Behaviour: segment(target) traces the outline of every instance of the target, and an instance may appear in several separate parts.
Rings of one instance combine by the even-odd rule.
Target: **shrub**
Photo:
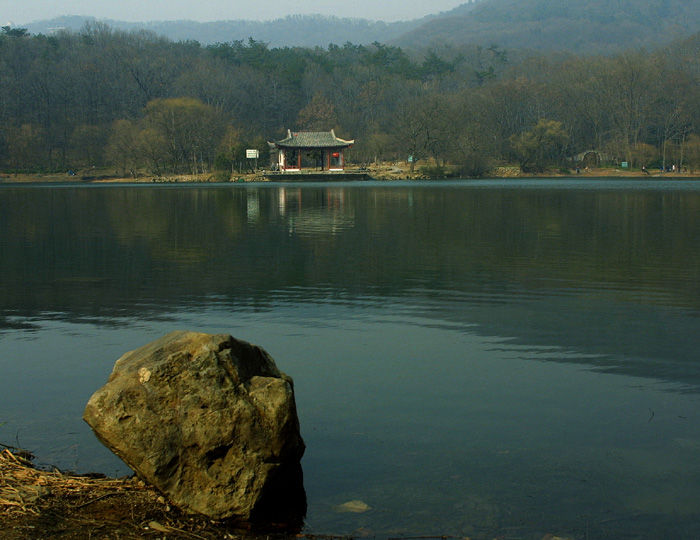
[[[438,165],[427,165],[420,168],[420,173],[424,176],[428,178],[434,179],[445,178],[448,176],[448,172],[444,166]]]

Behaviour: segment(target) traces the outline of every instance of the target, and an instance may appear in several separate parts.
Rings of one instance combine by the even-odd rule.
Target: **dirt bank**
[[[239,524],[213,521],[205,517],[185,515],[172,506],[154,489],[136,478],[113,479],[97,475],[79,475],[54,471],[45,471],[34,468],[27,453],[5,448],[0,453],[0,532],[3,540],[41,540],[49,538],[57,540],[138,540],[148,539],[189,540],[228,540],[237,539],[260,540],[286,540],[300,537],[285,529],[285,524],[271,525],[271,530],[258,532],[247,530]]]
[[[136,178],[119,176],[110,174],[71,175],[65,174],[0,174],[0,183],[135,183],[139,184],[162,183],[221,183],[221,178],[210,174],[191,175],[143,176]],[[658,171],[645,171],[616,168],[604,168],[584,169],[579,172],[553,170],[538,174],[524,173],[516,166],[501,166],[495,168],[486,178],[586,178],[611,177],[634,178],[656,178],[677,179],[700,178],[700,172],[664,173]],[[400,163],[375,166],[363,170],[368,171],[371,178],[378,180],[416,180],[427,179],[418,172],[411,173],[407,165]],[[266,181],[262,171],[256,173],[234,174],[228,182],[247,182]]]

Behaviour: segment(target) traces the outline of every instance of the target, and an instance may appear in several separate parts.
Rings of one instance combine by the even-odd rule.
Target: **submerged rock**
[[[123,355],[116,363],[107,383],[92,396],[85,409],[84,418],[100,440],[144,479],[160,490],[177,506],[186,511],[204,514],[216,519],[236,518],[250,521],[287,519],[291,516],[302,517],[306,507],[300,461],[305,448],[300,432],[291,378],[281,372],[263,348],[226,336],[179,331],[171,333],[143,347]]]
[[[360,500],[351,500],[335,507],[336,512],[343,513],[363,513],[372,510],[370,506],[364,502]]]

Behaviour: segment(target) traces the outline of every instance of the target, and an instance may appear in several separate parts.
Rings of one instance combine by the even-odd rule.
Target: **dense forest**
[[[77,32],[65,31],[49,35],[31,35],[25,29],[5,27],[0,34],[0,168],[4,171],[59,171],[110,168],[124,174],[210,173],[243,167],[246,147],[267,152],[267,141],[283,138],[287,130],[335,130],[339,137],[357,140],[349,159],[361,165],[377,160],[404,160],[411,155],[419,168],[429,166],[434,173],[448,166],[461,175],[479,176],[501,163],[515,163],[525,170],[572,167],[571,157],[592,149],[614,162],[627,162],[634,167],[658,167],[672,164],[693,169],[700,168],[700,34],[654,51],[635,49],[612,55],[577,55],[573,53],[533,52],[492,46],[470,45],[430,48],[419,52],[379,43],[332,45],[325,48],[276,48],[252,39],[205,45],[192,41],[175,42],[146,31],[123,31],[92,22]]]

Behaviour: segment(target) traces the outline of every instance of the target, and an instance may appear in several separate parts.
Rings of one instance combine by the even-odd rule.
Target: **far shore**
[[[129,183],[141,184],[150,183],[211,183],[268,182],[264,175],[264,169],[252,173],[233,173],[228,180],[222,180],[221,175],[209,173],[190,175],[181,174],[156,176],[146,175],[136,177],[119,175],[105,171],[78,172],[74,174],[58,173],[17,174],[0,172],[0,183],[84,183],[88,184]],[[552,170],[541,173],[524,173],[516,166],[500,166],[481,178],[495,179],[542,178],[633,178],[700,179],[700,172],[686,172],[678,173],[653,170],[626,169],[615,167],[604,167],[568,171]],[[418,171],[412,173],[404,163],[394,165],[374,166],[361,171],[367,172],[372,180],[381,181],[404,180],[426,180],[437,179],[426,177]],[[348,168],[347,172],[353,172],[358,169]]]

